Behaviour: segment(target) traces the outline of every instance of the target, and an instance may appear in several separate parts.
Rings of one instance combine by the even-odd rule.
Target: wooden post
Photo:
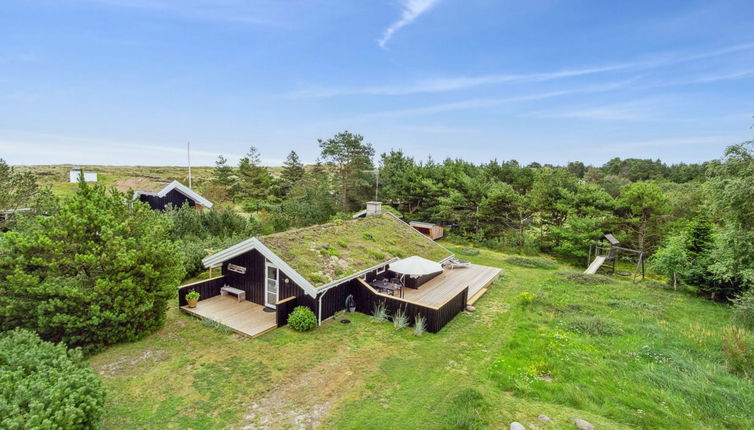
[[[587,264],[587,269],[591,263],[592,257],[592,249],[593,245],[591,244],[590,243],[589,250],[589,254]]]
[[[638,274],[639,269],[641,266],[643,278],[641,279],[644,279],[644,273],[643,256],[643,252],[640,252],[639,257],[632,281],[634,284],[637,276]]]

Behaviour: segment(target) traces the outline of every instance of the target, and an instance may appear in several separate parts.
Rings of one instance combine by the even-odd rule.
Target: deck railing
[[[439,306],[432,306],[397,297],[379,293],[361,279],[354,279],[352,283],[352,293],[356,301],[357,311],[370,315],[377,304],[383,302],[390,315],[395,315],[400,309],[409,317],[409,324],[414,325],[416,316],[421,315],[426,319],[426,328],[428,332],[437,333],[451,320],[459,313],[465,309],[468,297],[468,286]]]
[[[178,300],[179,306],[183,306],[188,305],[185,296],[192,290],[197,291],[200,295],[199,301],[206,299],[219,295],[220,295],[220,290],[225,282],[225,276],[220,276],[218,277],[212,278],[184,285],[178,287]]]

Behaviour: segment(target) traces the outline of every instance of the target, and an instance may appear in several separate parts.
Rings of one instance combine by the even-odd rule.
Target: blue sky
[[[278,166],[292,148],[308,163],[318,156],[317,140],[346,129],[363,134],[379,153],[398,148],[420,159],[458,157],[477,162],[493,159],[563,163],[576,159],[598,165],[613,157],[650,157],[672,162],[690,162],[718,158],[727,145],[751,139],[754,108],[754,4],[750,1],[642,1],[622,2],[536,0],[518,1],[470,0],[264,0],[5,0],[0,15],[0,157],[15,165],[48,163],[174,165],[185,163],[185,142],[191,140],[194,164],[211,165],[219,152],[234,160],[254,144],[267,164]]]

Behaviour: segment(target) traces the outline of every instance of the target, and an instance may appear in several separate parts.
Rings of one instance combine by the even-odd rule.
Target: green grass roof
[[[389,215],[382,215],[325,224],[264,236],[258,239],[313,285],[317,287],[348,276],[394,258],[403,258],[416,255],[438,262],[451,255],[450,251],[434,243],[401,221]]]

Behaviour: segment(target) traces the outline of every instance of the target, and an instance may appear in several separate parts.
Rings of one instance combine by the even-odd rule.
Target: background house
[[[79,166],[75,166],[70,169],[69,175],[69,183],[77,183],[82,173],[82,168]],[[97,172],[83,172],[85,182],[97,182]]]
[[[191,189],[177,181],[174,181],[169,184],[157,192],[139,191],[135,191],[134,198],[135,198],[150,205],[153,210],[164,210],[167,206],[171,204],[175,207],[180,207],[186,204],[200,211],[203,207],[211,208],[214,204]]]

